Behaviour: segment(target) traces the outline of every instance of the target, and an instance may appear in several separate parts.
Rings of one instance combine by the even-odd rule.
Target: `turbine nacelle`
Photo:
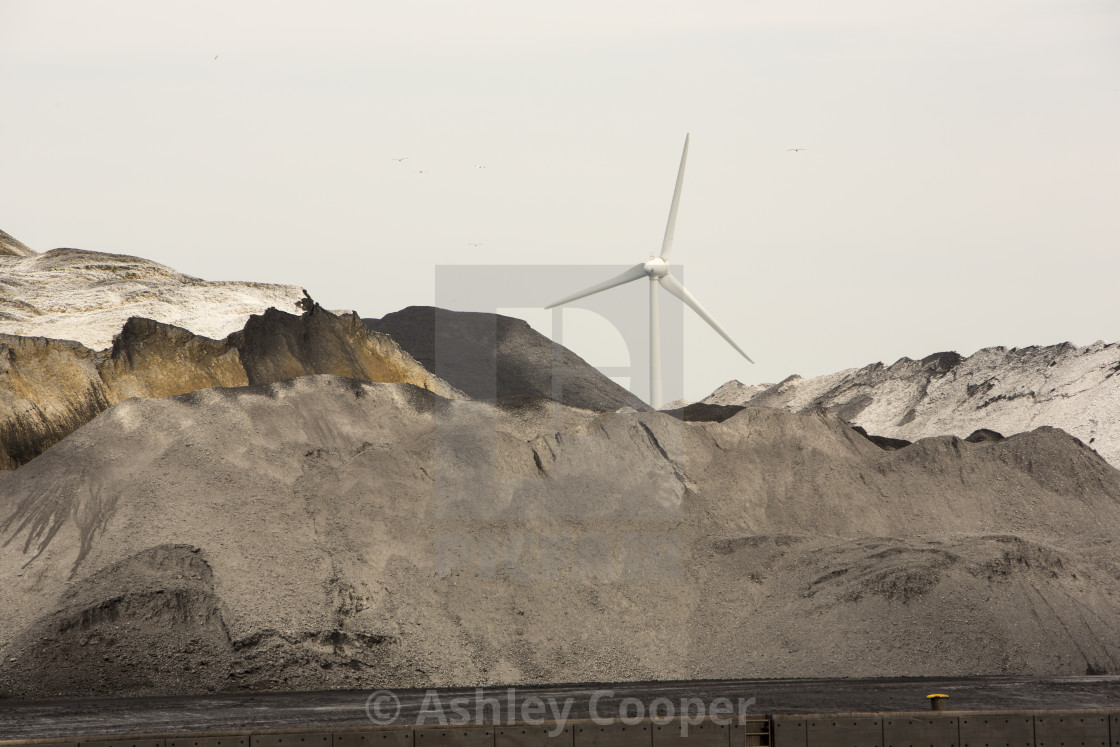
[[[653,257],[646,261],[643,266],[644,272],[652,278],[659,279],[665,276],[669,273],[669,265],[665,260],[659,257]]]

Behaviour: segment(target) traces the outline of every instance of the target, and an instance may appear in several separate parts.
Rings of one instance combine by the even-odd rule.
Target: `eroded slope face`
[[[1060,345],[1019,349],[986,348],[965,359],[954,353],[935,354],[917,362],[905,358],[889,366],[878,364],[808,379],[794,376],[778,384],[747,387],[738,382],[728,382],[703,401],[710,404],[774,407],[801,413],[821,406],[877,435],[910,440],[939,435],[967,436],[982,427],[1009,435],[1046,425],[1061,428],[1095,448],[1107,461],[1120,466],[1120,344],[1097,343],[1083,348],[1066,343]]]
[[[0,476],[0,677],[9,694],[174,692],[242,688],[288,689],[530,682],[862,674],[1077,673],[1118,670],[1120,593],[1112,528],[1120,518],[1120,474],[1067,434],[1051,429],[974,445],[951,437],[927,440],[893,453],[879,449],[833,416],[750,408],[722,422],[687,423],[660,413],[595,413],[531,399],[497,405],[444,399],[416,387],[310,376],[266,386],[207,390],[176,398],[120,402],[31,463]],[[128,625],[155,619],[169,646],[163,658],[126,650],[154,646]],[[192,667],[185,679],[160,668],[160,660]],[[174,642],[198,639],[197,655]],[[107,623],[109,607],[120,613],[118,629]]]
[[[4,231],[0,229],[0,257],[8,256],[21,257],[35,255],[34,251]]]
[[[130,318],[108,351],[96,352],[70,341],[0,335],[0,469],[11,469],[29,461],[106,408],[130,397],[163,398],[212,387],[232,387],[266,383],[309,374],[331,374],[368,382],[404,382],[425,388],[448,398],[462,395],[427,371],[386,336],[368,331],[354,315],[337,316],[316,306],[299,317],[273,309],[251,317],[245,328],[224,340],[209,339],[180,328],[146,319]]]
[[[271,307],[293,312],[304,294],[299,287],[248,282],[211,282],[192,277],[152,261],[136,257],[75,249],[57,249],[40,254],[0,253],[0,334],[74,340],[93,350],[106,349],[130,317],[142,317],[177,326],[206,337],[222,338],[243,327],[251,314],[259,314]]]

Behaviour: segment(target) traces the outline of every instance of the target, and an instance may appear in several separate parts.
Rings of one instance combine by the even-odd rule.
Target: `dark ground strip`
[[[723,696],[732,702],[755,700],[747,709],[751,714],[904,711],[926,710],[928,693],[948,694],[950,710],[1120,709],[1120,675],[1046,678],[1018,677],[698,681],[549,686],[517,688],[512,695],[516,720],[526,697],[573,699],[568,719],[590,718],[590,702],[596,691],[614,691],[597,700],[596,716],[614,718],[622,699],[633,696],[647,705],[659,697],[679,705],[682,698],[699,698],[708,703]],[[182,697],[100,698],[0,702],[0,739],[17,739],[157,733],[211,732],[262,729],[354,727],[372,726],[366,714],[366,702],[372,691],[333,691],[304,693],[223,694]],[[509,724],[510,692],[505,688],[435,689],[447,720],[457,719],[449,706],[451,699],[460,698],[474,720],[478,717],[478,697],[497,699],[502,721]],[[396,725],[440,725],[431,711],[436,701],[423,690],[396,691],[401,707]],[[483,706],[481,722],[493,722],[495,705]]]

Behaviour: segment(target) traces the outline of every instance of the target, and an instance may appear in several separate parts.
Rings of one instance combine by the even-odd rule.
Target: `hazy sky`
[[[751,367],[698,319],[686,322],[686,393],[696,399],[730,378],[755,383],[955,349],[1120,339],[1120,4],[1114,0],[729,0],[720,2],[463,0],[394,2],[69,2],[0,0],[0,227],[38,251],[68,246],[140,255],[208,279],[243,279],[300,284],[328,308],[355,308],[367,317],[434,300],[434,267],[449,264],[634,264],[659,248],[684,134],[693,135],[672,258],[686,269],[687,286],[758,362]],[[618,364],[618,355],[594,342],[603,328],[565,318],[565,341],[594,363]]]

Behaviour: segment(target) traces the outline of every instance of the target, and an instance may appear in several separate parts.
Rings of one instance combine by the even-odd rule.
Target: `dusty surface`
[[[212,282],[186,275],[166,266],[139,257],[65,248],[40,253],[23,252],[0,237],[0,334],[74,340],[93,350],[106,349],[130,317],[143,317],[179,327],[204,337],[222,338],[243,327],[251,314],[259,314],[271,307],[292,312],[304,294],[299,287],[249,282]]]
[[[36,253],[21,242],[2,230],[0,230],[0,257],[7,256],[21,257],[34,255]]]
[[[682,698],[701,698],[706,704],[722,696],[737,706],[740,699],[751,703],[745,710],[749,717],[756,714],[926,711],[926,695],[934,691],[949,695],[950,711],[995,710],[1120,709],[1120,678],[1113,676],[1056,678],[991,677],[976,678],[693,681],[677,682],[615,683],[518,688],[512,695],[506,687],[440,690],[437,694],[448,719],[459,718],[446,704],[461,698],[471,723],[493,723],[494,706],[476,706],[484,699],[498,699],[504,716],[512,710],[520,721],[521,704],[527,697],[554,698],[562,711],[570,698],[570,719],[591,718],[591,698],[598,695],[593,714],[600,719],[617,719],[622,698],[638,698],[647,709],[657,698],[666,698],[678,708]],[[369,690],[122,699],[79,699],[0,703],[0,738],[20,739],[123,734],[243,731],[257,729],[358,728],[371,726],[365,710]],[[396,692],[401,706],[396,725],[439,726],[431,711],[434,699],[425,706],[426,690]]]
[[[832,415],[748,408],[722,422],[685,422],[662,413],[596,413],[528,399],[501,404],[445,399],[412,386],[310,376],[267,386],[206,390],[168,399],[132,399],[114,406],[28,464],[0,475],[0,687],[8,698],[66,694],[135,694],[706,678],[986,674],[1079,675],[1120,670],[1120,577],[1114,528],[1120,518],[1120,473],[1080,442],[1053,428],[975,444],[944,436],[885,452]]]
[[[954,353],[939,353],[918,361],[904,358],[889,366],[880,363],[809,379],[793,376],[778,384],[746,386],[737,381],[728,382],[703,401],[710,404],[774,407],[800,413],[822,407],[876,435],[913,441],[938,434],[965,437],[983,427],[1008,436],[1043,426],[1058,427],[1083,440],[1114,465],[1120,465],[1120,343],[1097,343],[1082,348],[1067,342],[1055,346],[1012,349],[1000,347],[984,349],[967,358]]]
[[[497,314],[453,311],[431,307],[412,306],[378,319],[363,319],[369,328],[389,335],[430,371],[477,400],[487,401],[516,396],[543,397],[575,407],[598,411],[613,411],[625,406],[642,411],[651,409],[646,403],[595,369],[574,353],[532,329],[525,321]]]
[[[131,397],[163,398],[206,388],[266,383],[309,374],[333,374],[367,382],[408,382],[450,398],[462,395],[432,375],[385,335],[368,331],[356,315],[336,316],[315,306],[308,313],[294,315],[272,309],[250,317],[244,328],[221,341],[202,337],[182,328],[134,317],[125,324],[109,350],[96,352],[72,341],[0,335],[0,469],[11,469],[28,461],[109,406]]]

